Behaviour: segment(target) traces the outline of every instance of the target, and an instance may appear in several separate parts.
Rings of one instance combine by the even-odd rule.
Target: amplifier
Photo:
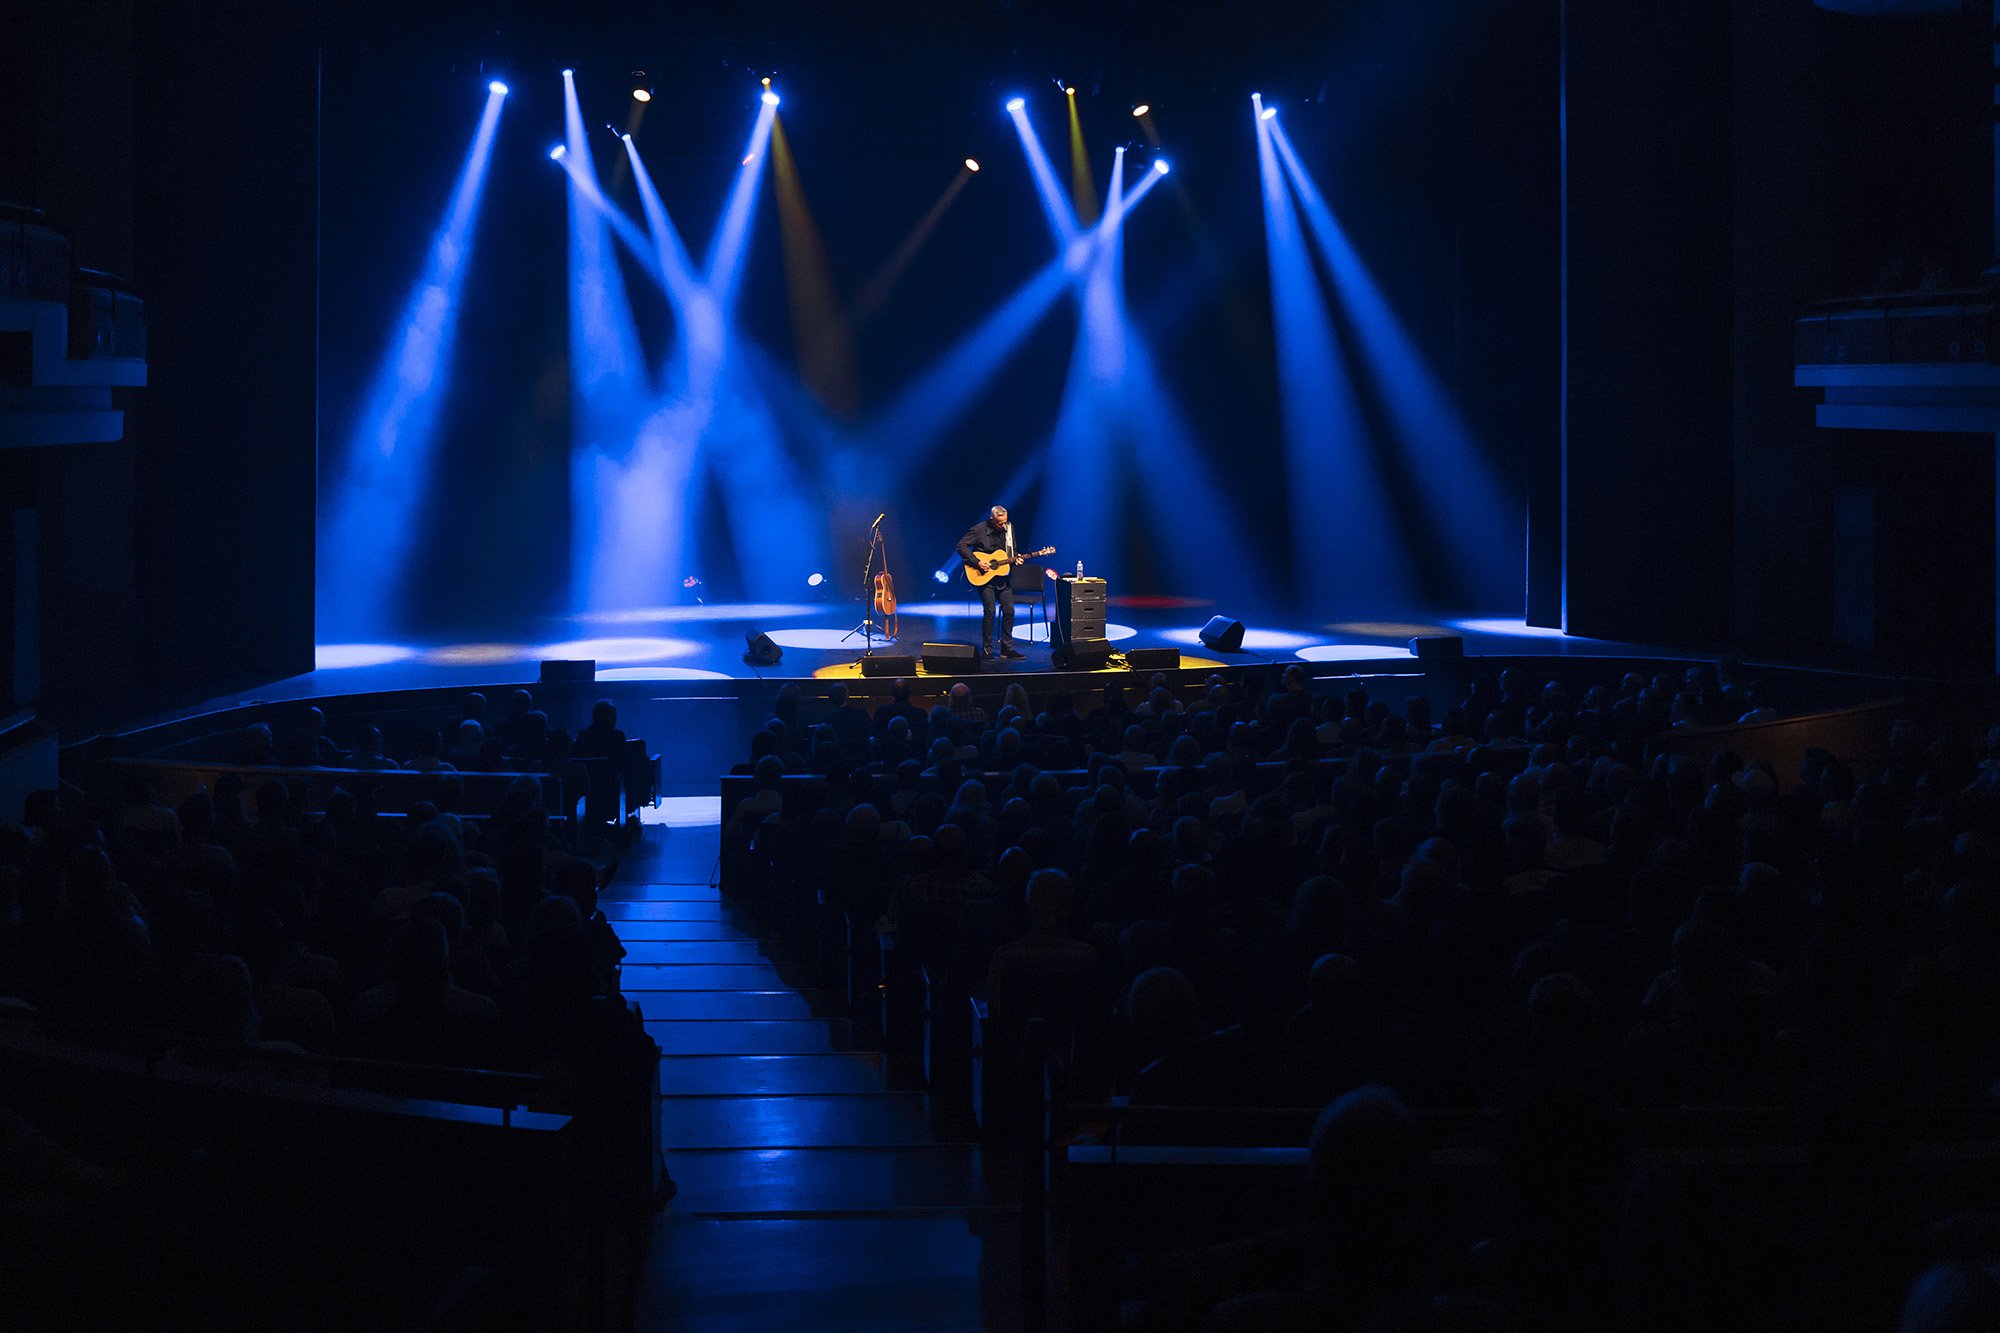
[[[1056,638],[1063,642],[1103,639],[1106,627],[1107,584],[1104,580],[1095,578],[1064,578],[1059,581],[1055,612]]]

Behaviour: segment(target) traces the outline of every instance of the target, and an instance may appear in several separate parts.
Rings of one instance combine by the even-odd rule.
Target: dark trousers
[[[1002,647],[1013,647],[1013,632],[1015,617],[1014,591],[1009,578],[998,578],[978,588],[982,605],[982,646],[990,655],[994,645],[993,633],[996,604],[1000,610]]]

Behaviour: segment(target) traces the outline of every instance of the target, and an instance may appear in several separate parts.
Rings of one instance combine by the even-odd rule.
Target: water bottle
[[[1084,577],[1084,569],[1083,562],[1079,559],[1076,566],[1076,572],[1075,577],[1080,580]]]

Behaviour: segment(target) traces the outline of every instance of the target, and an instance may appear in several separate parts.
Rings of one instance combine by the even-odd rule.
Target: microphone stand
[[[877,517],[872,527],[864,561],[864,569],[861,581],[864,609],[864,620],[843,636],[843,642],[857,633],[864,634],[864,657],[872,656],[876,628],[873,618],[874,607],[873,580],[877,556],[882,553],[883,541],[880,529],[884,514]]]

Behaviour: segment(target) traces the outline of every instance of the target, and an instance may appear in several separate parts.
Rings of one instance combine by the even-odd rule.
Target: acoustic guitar
[[[983,586],[997,577],[1012,571],[1013,565],[1005,550],[990,552],[974,552],[971,561],[965,562],[962,567],[967,581],[974,586]],[[1050,546],[1032,552],[1016,553],[1023,560],[1054,554],[1056,547]]]
[[[897,602],[892,575],[885,570],[874,576],[872,607],[874,614],[884,617],[886,635],[892,642],[897,636]]]

